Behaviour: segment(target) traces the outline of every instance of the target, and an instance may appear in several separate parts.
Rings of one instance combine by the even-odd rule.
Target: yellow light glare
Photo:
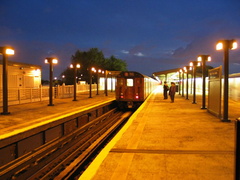
[[[14,50],[9,48],[7,48],[5,52],[7,55],[14,55]]]
[[[37,69],[32,71],[33,76],[37,77],[40,76],[41,72],[40,69]]]
[[[187,72],[188,70],[186,66],[183,68],[184,72]]]
[[[55,64],[59,63],[58,62],[58,60],[56,59],[52,59],[52,63]]]
[[[76,67],[79,68],[80,68],[80,64],[76,64]]]
[[[210,61],[211,61],[211,57],[209,55],[207,60]]]
[[[73,64],[70,64],[70,68],[73,68]]]
[[[223,48],[223,44],[224,43],[221,42],[217,43],[216,48],[216,50],[222,50]]]
[[[232,49],[231,47],[232,50],[237,49],[237,42],[233,42],[232,45]]]
[[[46,58],[45,61],[46,64],[50,63],[55,64],[59,63],[57,62],[59,61],[55,58]]]
[[[202,57],[200,55],[197,59],[198,61],[202,61]]]
[[[188,64],[192,67],[193,66],[193,62],[191,62]]]

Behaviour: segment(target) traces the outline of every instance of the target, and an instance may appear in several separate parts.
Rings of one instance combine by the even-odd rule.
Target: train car
[[[157,82],[157,81],[152,78],[133,71],[123,71],[117,76],[116,91],[116,100],[118,103],[119,108],[123,109],[126,108],[136,108],[141,105],[151,92],[156,88]]]

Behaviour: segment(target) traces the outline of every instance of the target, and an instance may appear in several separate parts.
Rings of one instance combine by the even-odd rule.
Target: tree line
[[[93,66],[96,70],[97,69],[112,71],[126,71],[127,69],[127,64],[125,60],[123,60],[119,59],[112,55],[111,57],[107,58],[105,58],[103,52],[99,50],[97,49],[99,48],[91,48],[91,49],[87,51],[83,51],[77,50],[74,55],[72,55],[71,59],[71,63],[74,64],[80,64],[80,69],[77,69],[77,74],[78,80],[83,81],[85,81],[89,83],[90,75],[90,70]],[[72,68],[68,67],[61,73],[61,76],[65,75],[64,76],[63,80],[66,85],[74,84],[74,71]],[[96,82],[96,78],[93,78],[93,82]]]

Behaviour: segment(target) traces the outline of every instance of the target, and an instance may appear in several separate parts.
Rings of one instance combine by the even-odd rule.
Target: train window
[[[121,86],[123,85],[123,80],[125,80],[121,78],[120,80],[120,77],[117,81],[117,84]]]
[[[128,72],[126,72],[125,71],[124,76],[128,76]]]
[[[129,76],[133,76],[134,78],[134,74],[135,73],[131,72],[130,71]]]
[[[127,86],[132,87],[133,85],[133,79],[127,79]]]

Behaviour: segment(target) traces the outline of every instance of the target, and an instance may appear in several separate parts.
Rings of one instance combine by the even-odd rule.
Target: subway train
[[[159,82],[150,77],[144,75],[137,72],[131,71],[124,71],[117,75],[116,92],[116,100],[120,109],[125,109],[132,108],[134,109],[140,106],[149,95],[156,87],[159,83]]]

